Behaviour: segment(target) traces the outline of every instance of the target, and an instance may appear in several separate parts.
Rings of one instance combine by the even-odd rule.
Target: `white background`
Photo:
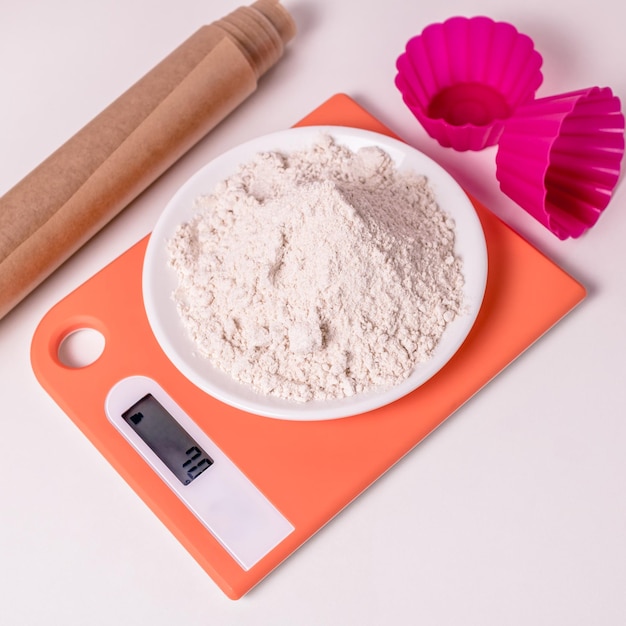
[[[438,146],[409,114],[394,86],[395,61],[408,39],[429,24],[452,16],[485,14],[511,23],[533,38],[544,59],[540,96],[596,85],[609,86],[626,101],[626,8],[613,0],[440,0],[431,3],[401,0],[284,0],[301,29],[285,57],[261,82],[258,91],[0,323],[0,623],[12,626],[42,624],[87,625],[349,625],[616,626],[626,623],[626,392],[624,358],[626,351],[626,189],[620,185],[600,222],[580,240],[560,241],[500,193],[495,176],[495,148],[478,153],[458,153]],[[588,299],[455,414],[447,422],[242,600],[229,601],[40,387],[31,372],[28,347],[38,321],[56,302],[152,229],[165,202],[188,177],[211,158],[252,137],[290,126],[337,91],[349,94],[405,140],[443,164],[472,194],[589,288]],[[223,16],[240,4],[233,0],[0,1],[0,194],[7,190],[201,25]]]

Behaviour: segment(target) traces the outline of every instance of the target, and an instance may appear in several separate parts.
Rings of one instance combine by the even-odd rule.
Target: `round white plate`
[[[316,126],[291,129],[257,138],[228,151],[202,168],[185,183],[168,203],[158,221],[149,240],[143,267],[143,297],[148,321],[161,348],[180,372],[196,385],[217,399],[248,412],[270,417],[294,420],[319,420],[345,417],[366,412],[390,403],[415,390],[443,367],[463,343],[474,323],[483,299],[487,275],[487,254],[484,234],[478,217],[466,194],[449,174],[431,159],[402,142],[377,133],[339,126]],[[194,200],[213,191],[216,184],[231,175],[241,163],[249,161],[256,153],[264,151],[290,152],[308,147],[322,133],[332,136],[336,142],[355,150],[365,146],[377,145],[390,155],[399,169],[412,169],[427,177],[440,207],[454,219],[456,224],[456,252],[462,258],[465,281],[465,313],[448,326],[433,356],[428,362],[418,365],[410,377],[397,386],[336,400],[301,403],[263,395],[212,366],[208,360],[195,354],[195,345],[187,335],[172,298],[177,281],[174,270],[168,267],[166,245],[180,224],[191,219],[195,213]]]

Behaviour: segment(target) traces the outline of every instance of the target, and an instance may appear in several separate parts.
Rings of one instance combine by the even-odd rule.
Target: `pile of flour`
[[[236,173],[219,184],[211,194],[197,199],[197,213],[191,221],[181,225],[168,245],[169,259],[180,281],[173,296],[183,321],[199,351],[217,367],[262,393],[299,401],[340,398],[384,386],[394,386],[409,376],[416,364],[429,359],[448,323],[461,312],[464,280],[460,260],[454,253],[454,223],[438,207],[427,180],[419,174],[397,170],[389,154],[374,146],[353,152],[327,136],[322,136],[310,147],[287,154],[263,153],[241,165]]]

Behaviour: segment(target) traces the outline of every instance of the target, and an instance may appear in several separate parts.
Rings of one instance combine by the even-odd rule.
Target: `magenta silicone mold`
[[[479,150],[497,143],[503,130],[504,122],[522,104],[532,99],[543,78],[541,72],[542,58],[534,47],[533,41],[506,22],[497,22],[487,17],[479,16],[470,18],[454,17],[444,22],[430,25],[419,35],[410,39],[403,54],[397,59],[395,83],[408,107],[430,135],[442,145],[459,150]]]
[[[506,125],[500,140],[496,160],[496,174],[501,190],[561,239],[579,236],[596,223],[600,215],[608,204],[619,177],[624,148],[624,120],[619,101],[609,88],[594,87],[540,99],[519,108]]]

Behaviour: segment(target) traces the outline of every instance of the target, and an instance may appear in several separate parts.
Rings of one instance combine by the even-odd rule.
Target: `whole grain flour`
[[[325,134],[305,149],[285,154],[270,152],[258,154],[206,196],[198,198],[195,218],[180,226],[168,246],[169,259],[178,276],[178,287],[173,295],[181,317],[199,352],[214,365],[261,393],[298,401],[334,399],[397,384],[407,378],[418,364],[430,358],[448,324],[462,311],[464,283],[461,260],[454,255],[454,222],[440,209],[424,175],[397,169],[388,153],[375,146],[352,151]]]

